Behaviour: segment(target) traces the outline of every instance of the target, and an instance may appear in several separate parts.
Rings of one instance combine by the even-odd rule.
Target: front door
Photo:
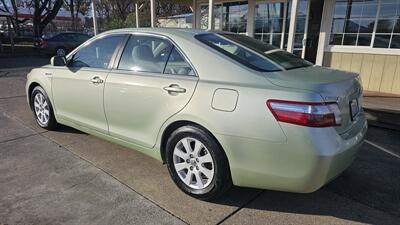
[[[159,36],[149,35],[136,35],[130,37],[123,52],[117,69],[113,70],[107,78],[104,95],[104,99],[105,111],[109,125],[109,131],[112,136],[149,148],[154,146],[160,129],[166,120],[184,108],[189,101],[194,91],[198,80],[191,66],[185,58],[181,51],[167,39]]]
[[[57,117],[104,133],[108,133],[108,127],[104,112],[103,101],[104,82],[110,71],[109,66],[119,44],[125,36],[121,35],[114,35],[96,39],[80,49],[69,59],[68,67],[59,68],[55,68],[52,80],[52,91]]]

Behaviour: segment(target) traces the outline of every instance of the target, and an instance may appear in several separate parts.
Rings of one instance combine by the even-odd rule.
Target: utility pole
[[[94,35],[96,36],[98,33],[97,20],[96,9],[96,5],[95,1],[97,0],[93,0],[92,3],[92,11],[93,23]]]
[[[150,0],[150,4],[151,18],[151,27],[154,28],[155,26],[155,18],[156,20],[155,16],[156,18],[155,11],[155,0]]]
[[[214,0],[209,0],[208,18],[208,29],[210,30],[214,30],[215,26],[214,10],[214,6],[215,2]]]
[[[136,22],[136,28],[139,28],[139,14],[138,5],[139,4],[135,3],[135,14],[136,20],[135,18]]]

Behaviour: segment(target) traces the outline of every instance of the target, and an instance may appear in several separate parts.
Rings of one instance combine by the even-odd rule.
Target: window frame
[[[65,67],[70,68],[78,68],[92,70],[111,70],[113,67],[115,63],[116,58],[123,44],[125,43],[127,34],[125,33],[110,33],[108,34],[101,34],[97,36],[93,37],[89,39],[77,48],[71,52],[66,56],[67,66]],[[77,52],[91,44],[96,41],[112,36],[117,36],[115,35],[120,35],[122,36],[122,40],[118,44],[116,47],[110,60],[107,68],[87,67],[75,67],[71,66],[72,61]]]
[[[377,35],[381,35],[385,33],[376,33],[378,26],[379,17],[382,3],[382,0],[377,0],[377,6],[378,6],[376,14],[373,19],[375,24],[374,25],[372,33],[371,42],[369,46],[344,45],[338,45],[330,44],[331,35],[333,34],[332,30],[336,4],[336,0],[331,1],[329,16],[329,23],[326,23],[327,29],[327,38],[325,46],[324,51],[331,52],[350,53],[354,53],[355,50],[357,53],[366,54],[382,54],[386,55],[391,54],[396,55],[400,55],[400,48],[390,48],[392,37],[388,48],[384,48],[374,47],[375,37]],[[393,36],[393,30],[389,35]],[[324,29],[321,27],[321,31]],[[348,34],[353,34],[352,32]],[[343,39],[342,42],[343,44]]]
[[[198,73],[193,64],[179,46],[169,37],[165,35],[152,33],[148,32],[127,32],[126,35],[126,39],[121,43],[123,43],[119,49],[112,67],[112,70],[116,72],[120,72],[124,74],[130,74],[148,76],[157,76],[170,77],[174,76],[185,77],[198,77]],[[172,49],[176,49],[183,57],[188,64],[189,64],[192,69],[194,73],[194,75],[171,74],[167,74],[163,72],[165,72],[165,68],[168,63],[169,57],[170,55],[168,55],[168,58],[164,66],[163,71],[162,73],[151,72],[143,71],[136,71],[120,69],[118,67],[121,61],[122,56],[125,49],[131,37],[135,39],[135,36],[147,36],[154,37],[162,39],[164,39],[170,42],[172,46],[170,53],[171,55],[172,50]]]

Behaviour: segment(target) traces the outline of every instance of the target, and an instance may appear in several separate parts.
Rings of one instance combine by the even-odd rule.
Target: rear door
[[[198,79],[192,67],[179,49],[168,39],[162,36],[148,35],[136,35],[130,37],[120,58],[118,66],[111,72],[107,79],[104,94],[104,101],[105,111],[109,127],[109,131],[112,136],[149,148],[154,146],[159,131],[164,122],[170,117],[183,109],[190,99],[195,89]]]

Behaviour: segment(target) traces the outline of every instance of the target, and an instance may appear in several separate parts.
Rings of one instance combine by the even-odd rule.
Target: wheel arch
[[[228,158],[224,148],[223,147],[216,137],[205,127],[198,123],[188,120],[179,120],[173,122],[167,126],[164,130],[162,134],[160,146],[160,153],[162,161],[164,164],[166,161],[166,146],[168,139],[173,132],[177,129],[181,127],[190,125],[201,129],[209,134],[220,147],[222,150],[227,160],[229,166],[229,158]]]
[[[32,98],[32,92],[35,87],[39,86],[43,88],[38,82],[33,81],[33,82],[29,84],[28,91],[28,100],[30,108],[32,109],[32,101],[31,96]]]

